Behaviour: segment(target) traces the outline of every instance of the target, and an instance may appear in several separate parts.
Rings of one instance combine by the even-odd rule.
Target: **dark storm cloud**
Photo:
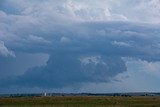
[[[158,56],[160,52],[157,47],[158,43],[158,27],[154,28],[146,27],[148,25],[136,25],[128,23],[120,22],[109,22],[107,23],[90,23],[78,24],[65,29],[64,28],[62,33],[61,30],[57,30],[57,33],[53,32],[54,37],[51,37],[50,40],[54,40],[50,43],[51,47],[41,47],[38,49],[42,51],[44,50],[50,54],[50,57],[48,61],[46,66],[33,68],[27,71],[22,75],[18,76],[8,79],[4,79],[5,82],[1,83],[1,86],[8,86],[31,87],[36,87],[55,88],[78,85],[78,86],[82,83],[88,83],[92,82],[95,83],[108,82],[114,77],[120,73],[125,72],[127,69],[125,63],[122,59],[122,57],[127,57],[138,58],[149,61],[158,61]],[[39,44],[30,44],[31,46],[28,51],[33,49]],[[156,59],[152,55],[157,56]],[[155,36],[153,32],[157,33]],[[157,40],[153,39],[157,37]]]
[[[93,9],[96,7],[86,7],[73,2],[66,1],[58,2],[60,1],[51,2],[50,0],[46,1],[42,0],[41,2],[37,1],[27,1],[15,0],[17,1],[2,0],[0,6],[0,17],[1,15],[0,24],[0,40],[2,41],[0,45],[0,53],[6,53],[1,57],[0,63],[4,63],[3,61],[7,61],[7,56],[14,56],[10,54],[19,52],[35,54],[36,53],[47,53],[50,57],[46,65],[38,67],[33,67],[20,75],[8,75],[0,80],[0,87],[20,87],[31,88],[35,87],[44,88],[55,88],[78,85],[79,86],[83,83],[97,83],[108,82],[117,75],[126,71],[127,69],[123,57],[128,57],[140,59],[148,61],[159,61],[160,50],[159,49],[160,44],[159,40],[160,30],[158,25],[138,23],[131,23],[130,21],[126,21],[127,18],[120,14],[113,13],[108,9]],[[5,74],[5,69],[10,65],[6,65],[0,68]],[[21,63],[23,60],[18,60],[17,63]],[[15,58],[18,58],[18,54],[15,54]],[[13,10],[9,8],[13,6]],[[103,14],[102,17],[99,12]],[[33,58],[32,61],[37,60]],[[9,60],[5,63],[8,64]],[[24,57],[23,61],[26,61]]]
[[[81,54],[79,55],[75,53],[64,51],[66,52],[58,52],[57,54],[53,54],[45,67],[34,68],[28,71],[21,76],[16,77],[12,79],[7,80],[3,80],[6,84],[1,83],[1,86],[12,85],[26,87],[35,87],[52,88],[56,88],[68,86],[72,86],[76,85],[78,86],[82,83],[92,82],[96,83],[103,82],[109,82],[111,78],[118,74],[119,73],[124,72],[126,69],[124,62],[121,58],[117,57],[108,57],[104,56],[100,57],[85,57],[83,60],[89,61],[86,63],[82,63],[79,58]]]

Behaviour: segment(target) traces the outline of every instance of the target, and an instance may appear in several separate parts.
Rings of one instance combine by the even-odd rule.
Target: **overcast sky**
[[[94,92],[98,93],[119,92],[140,92],[144,91],[151,92],[160,92],[160,85],[158,85],[160,81],[160,0],[0,0],[0,93],[6,93],[51,92]]]

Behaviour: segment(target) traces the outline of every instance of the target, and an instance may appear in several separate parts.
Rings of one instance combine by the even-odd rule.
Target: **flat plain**
[[[160,107],[160,97],[144,97],[120,97],[96,96],[59,96],[55,97],[27,97],[9,98],[0,98],[0,107]]]

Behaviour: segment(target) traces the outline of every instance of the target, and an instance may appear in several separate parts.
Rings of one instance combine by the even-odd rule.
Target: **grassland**
[[[0,98],[0,107],[160,107],[160,97],[101,97],[96,96],[80,97],[67,96],[65,97],[33,97],[15,98]]]

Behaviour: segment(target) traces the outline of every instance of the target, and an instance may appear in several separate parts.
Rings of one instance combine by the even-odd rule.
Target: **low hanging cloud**
[[[60,88],[68,86],[75,86],[73,85],[79,86],[83,83],[88,83],[92,82],[96,83],[103,82],[109,82],[111,78],[118,74],[119,73],[126,71],[126,67],[123,60],[121,58],[117,57],[110,57],[102,56],[98,58],[100,58],[99,61],[96,62],[96,65],[90,58],[91,61],[86,64],[82,63],[80,59],[78,59],[81,54],[79,55],[71,53],[64,52],[53,55],[52,55],[47,64],[48,65],[44,67],[34,68],[31,69],[22,75],[9,80],[3,80],[6,84],[1,83],[1,86],[5,87],[6,85],[28,87],[34,87],[53,88]],[[85,57],[83,58],[87,58],[89,57]]]

